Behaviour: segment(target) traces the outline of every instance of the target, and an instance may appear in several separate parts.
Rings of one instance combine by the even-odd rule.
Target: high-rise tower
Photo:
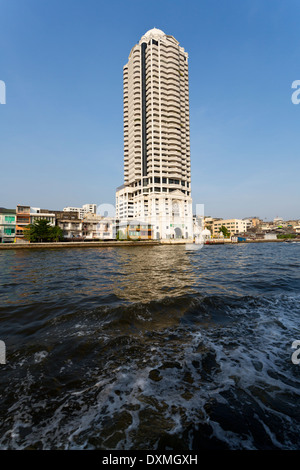
[[[190,149],[189,100],[188,73],[188,55],[175,38],[155,28],[146,33],[130,52],[129,59],[123,70],[124,96],[124,185],[117,189],[116,198],[116,218],[121,219],[136,219],[145,221],[153,227],[153,238],[192,238],[192,216]]]

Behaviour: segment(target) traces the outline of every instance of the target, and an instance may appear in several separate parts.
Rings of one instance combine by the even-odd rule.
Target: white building
[[[278,216],[274,218],[273,221],[274,226],[279,226],[283,224],[284,222],[283,218],[282,217],[278,217]]]
[[[97,209],[97,205],[95,204],[84,204],[82,207],[82,209],[85,213],[89,213],[96,214]]]
[[[130,52],[129,59],[123,70],[124,94],[124,184],[116,191],[116,218],[121,221],[133,219],[152,227],[152,236],[156,239],[185,238],[193,239],[190,155],[189,91],[188,74],[188,55],[175,38],[155,28],[146,33]]]
[[[55,214],[45,210],[44,211],[39,208],[34,207],[30,207],[30,223],[33,224],[36,222],[40,220],[46,220],[51,226],[55,226],[56,221],[56,217]]]
[[[244,218],[243,221],[246,222],[246,231],[247,231],[251,228],[253,227],[253,223],[251,219],[247,218]]]
[[[97,237],[101,240],[109,240],[114,239],[116,238],[115,229],[115,220],[112,218],[106,217],[101,220],[100,220],[97,225]]]
[[[264,234],[264,239],[269,240],[276,240],[277,238],[277,237],[276,233],[268,233]]]
[[[63,211],[68,212],[75,212],[77,213],[79,218],[82,219],[87,213],[91,213],[96,214],[97,209],[97,205],[95,204],[84,204],[81,208],[75,207],[65,207],[63,210]]]
[[[82,220],[82,234],[85,240],[110,240],[115,238],[115,220],[110,217],[104,217],[100,215],[92,213],[87,213]]]

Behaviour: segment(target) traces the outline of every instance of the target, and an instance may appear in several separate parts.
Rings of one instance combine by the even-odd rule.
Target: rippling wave
[[[235,449],[297,449],[300,427],[299,366],[291,363],[292,342],[299,337],[300,290],[299,263],[300,247],[265,244],[223,247],[205,247],[198,252],[188,252],[182,247],[79,249],[30,252],[0,252],[0,262],[4,267],[1,274],[0,338],[5,340],[7,348],[7,364],[1,366],[0,447],[4,449],[146,449],[168,450]]]

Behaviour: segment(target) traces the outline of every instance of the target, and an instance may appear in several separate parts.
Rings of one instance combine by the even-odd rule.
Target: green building
[[[0,207],[0,243],[12,243],[15,241],[16,227],[16,209],[8,209]]]

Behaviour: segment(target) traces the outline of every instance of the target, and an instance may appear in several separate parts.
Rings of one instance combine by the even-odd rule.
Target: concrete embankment
[[[251,240],[251,239],[235,242],[231,240],[224,240],[212,239],[205,244],[209,245],[218,245],[233,244],[235,245],[257,243],[272,243],[287,242],[287,240],[283,239],[255,239]],[[300,243],[300,240],[297,242]]]
[[[14,243],[0,244],[0,249],[34,249],[49,248],[53,249],[58,248],[78,248],[103,247],[107,247],[140,246],[155,246],[160,245],[159,241],[146,240],[144,241],[117,241],[95,242],[69,242],[31,243]]]
[[[257,239],[253,240],[246,240],[238,243],[256,243],[277,242],[284,242],[287,240],[283,239]]]
[[[0,250],[29,249],[36,249],[49,248],[53,249],[62,248],[73,248],[108,247],[141,246],[149,246],[147,247],[166,245],[185,245],[193,242],[190,240],[176,240],[151,240],[129,241],[126,240],[122,241],[116,241],[112,240],[103,242],[99,241],[83,242],[71,242],[25,243],[14,243],[0,244]],[[266,239],[246,240],[237,242],[233,242],[230,240],[225,240],[211,239],[206,245],[244,244],[251,243],[265,243],[284,242],[287,240],[281,239]],[[300,243],[299,239],[297,243]]]

